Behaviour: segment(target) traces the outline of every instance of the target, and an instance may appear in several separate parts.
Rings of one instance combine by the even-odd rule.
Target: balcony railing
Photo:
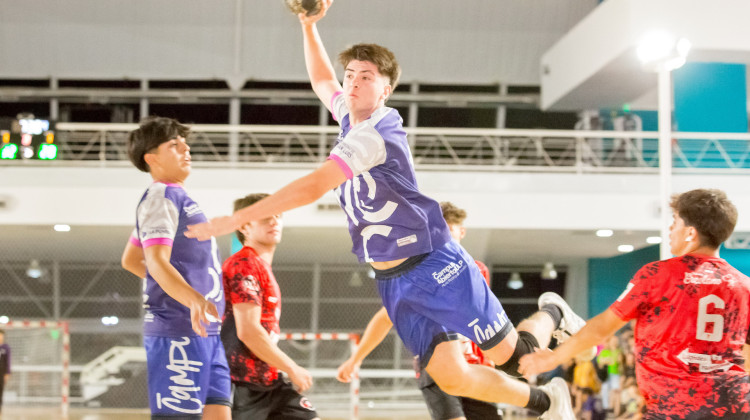
[[[658,132],[633,132],[554,130],[436,128],[406,128],[415,164],[422,170],[558,172],[602,172],[655,173],[658,167]],[[314,166],[325,160],[337,137],[338,128],[334,126],[230,125],[194,125],[189,141],[194,164],[208,166],[249,167],[260,165]],[[750,133],[684,133],[676,132],[672,135],[673,166],[676,172],[715,171],[726,173],[750,173]],[[126,144],[128,132],[136,128],[135,124],[58,123],[56,129],[56,142],[59,148],[58,164],[94,162],[106,166],[128,161]],[[15,164],[29,164],[33,161],[15,161]]]

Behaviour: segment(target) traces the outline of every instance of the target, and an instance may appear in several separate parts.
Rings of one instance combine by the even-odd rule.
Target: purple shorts
[[[421,367],[425,367],[438,344],[455,338],[456,333],[466,336],[484,350],[490,349],[503,340],[513,327],[499,301],[489,288],[472,257],[456,241],[450,241],[440,248],[434,250],[425,256],[413,257],[393,269],[376,272],[378,287],[383,303],[400,337],[406,346],[414,355],[419,356]]]
[[[219,335],[213,335],[206,337],[193,336],[175,337],[144,336],[144,344],[147,356],[149,401],[153,418],[181,416],[187,418],[201,418],[204,406],[210,404],[231,406],[230,397],[230,375],[223,346]]]

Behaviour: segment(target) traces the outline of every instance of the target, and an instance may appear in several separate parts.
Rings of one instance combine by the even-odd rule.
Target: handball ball
[[[321,8],[321,0],[284,0],[286,5],[294,14],[298,14],[303,13],[307,16],[312,16],[320,12]]]

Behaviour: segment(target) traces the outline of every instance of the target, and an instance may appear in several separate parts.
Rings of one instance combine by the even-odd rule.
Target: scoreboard
[[[57,160],[57,146],[54,142],[54,122],[43,119],[37,119],[32,116],[24,116],[16,119],[8,118],[0,118],[0,159],[7,160]]]

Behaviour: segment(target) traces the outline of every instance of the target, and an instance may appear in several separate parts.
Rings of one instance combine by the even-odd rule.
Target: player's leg
[[[461,399],[462,408],[467,420],[502,420],[503,418],[499,412],[496,404],[463,397]]]
[[[200,338],[202,344],[203,352],[202,357],[210,367],[203,417],[204,420],[231,420],[232,416],[231,409],[231,395],[230,374],[225,354],[224,348],[219,335]]]
[[[421,388],[420,389],[426,404],[432,420],[466,420],[462,407],[460,397],[453,396],[446,393],[433,381],[432,383]],[[428,375],[423,369],[422,375]]]
[[[320,420],[313,405],[307,398],[295,390],[292,384],[286,382],[273,390],[274,409],[270,413],[268,418],[276,418],[288,420]]]
[[[174,418],[178,416],[184,419],[202,419],[203,405],[203,400],[196,390],[200,385],[200,371],[202,366],[194,346],[194,337],[170,337],[144,336],[144,346],[146,350],[147,362],[149,402],[153,420]]]
[[[272,390],[266,391],[257,391],[249,388],[248,384],[238,383],[232,383],[232,420],[246,420],[267,419],[274,407],[275,401],[272,394]]]
[[[503,402],[525,408],[529,401],[530,389],[528,385],[502,374],[494,369],[484,366],[468,364],[462,354],[460,344],[456,341],[448,341],[438,344],[429,360],[425,369],[435,381],[442,390],[451,395],[468,397],[480,400],[494,402]]]

